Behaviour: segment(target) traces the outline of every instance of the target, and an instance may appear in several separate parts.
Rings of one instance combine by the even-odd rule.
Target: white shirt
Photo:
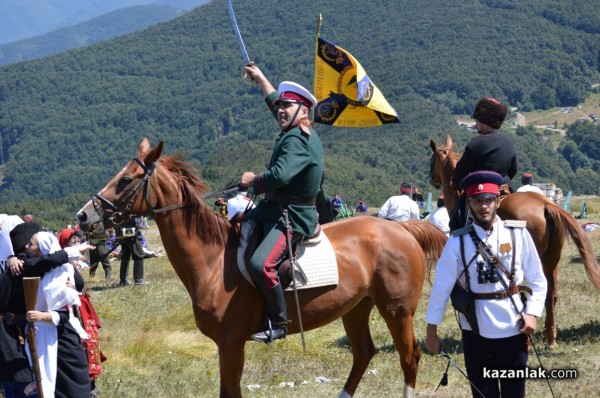
[[[547,282],[542,270],[542,266],[533,241],[528,231],[524,228],[514,228],[516,252],[514,280],[517,285],[523,284],[531,288],[533,295],[528,298],[525,313],[541,317],[546,296]],[[459,275],[464,286],[465,282],[459,236],[451,235],[437,263],[435,280],[431,293],[426,318],[426,323],[438,325],[442,322],[453,286]],[[513,307],[510,297],[502,300],[475,300],[476,316],[481,336],[488,338],[501,338],[514,336],[520,333],[518,324],[519,316]],[[510,229],[497,216],[489,239],[481,227],[474,225],[475,230],[480,239],[488,244],[492,253],[496,255],[507,271],[511,272],[513,250]],[[475,293],[488,293],[505,291],[502,282],[479,284],[477,278],[477,268],[476,261],[481,260],[481,255],[468,266],[471,290]],[[476,253],[476,248],[468,233],[463,235],[465,248],[465,261],[468,263]],[[471,330],[465,317],[460,313],[461,329]],[[521,311],[522,304],[518,294],[512,297]],[[502,276],[508,286],[508,277]]]
[[[546,196],[542,190],[538,187],[533,185],[527,184],[526,184],[517,189],[517,192],[535,192],[540,194]]]
[[[388,199],[381,208],[378,214],[378,218],[383,218],[400,221],[413,220],[419,220],[419,209],[417,204],[407,195],[399,195],[397,196],[393,196]]]
[[[227,205],[228,219],[231,220],[238,212],[242,212],[248,209],[248,210],[255,207],[255,205],[251,199],[242,193],[238,193],[237,195],[231,198],[227,201]]]
[[[448,236],[450,231],[449,224],[449,220],[450,218],[446,207],[445,206],[438,208],[431,213],[428,217],[428,221],[436,226]]]

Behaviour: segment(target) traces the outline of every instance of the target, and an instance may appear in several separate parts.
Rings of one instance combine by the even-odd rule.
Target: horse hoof
[[[552,350],[558,349],[559,346],[555,341],[551,343],[548,343],[548,347],[551,351]]]

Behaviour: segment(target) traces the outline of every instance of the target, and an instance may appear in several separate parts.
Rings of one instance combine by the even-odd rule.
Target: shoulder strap
[[[461,234],[460,236],[459,234],[461,252],[461,256],[464,268],[461,274],[464,273],[465,275],[466,286],[466,290],[470,291],[470,276],[468,272],[468,268],[470,265],[475,259],[477,255],[477,251],[475,254],[468,263],[466,262],[465,253],[464,239],[464,235]],[[460,274],[457,279],[457,281],[460,277]]]
[[[477,250],[488,263],[494,260],[498,267],[505,275],[508,279],[510,284],[514,286],[515,264],[515,255],[516,251],[515,246],[515,239],[514,228],[510,228],[513,251],[512,261],[511,268],[511,272],[509,273],[504,265],[496,255],[494,255],[490,249],[477,235],[473,228],[469,233],[477,249]]]

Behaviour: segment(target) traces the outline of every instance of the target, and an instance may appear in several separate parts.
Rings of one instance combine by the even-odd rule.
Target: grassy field
[[[216,346],[195,328],[190,299],[166,258],[146,259],[145,268],[148,286],[117,287],[88,279],[88,285],[93,302],[102,320],[101,346],[108,359],[98,385],[103,397],[218,397],[219,372]],[[293,335],[271,346],[253,342],[246,344],[246,361],[242,382],[245,397],[333,397],[339,395],[350,369],[351,355],[340,320],[323,328],[306,333],[308,352],[303,353],[300,335]],[[545,368],[576,368],[580,374],[578,380],[550,381],[556,397],[587,397],[600,396],[600,382],[597,377],[600,367],[600,297],[587,278],[574,246],[569,242],[564,251],[559,269],[559,286],[558,319],[559,323],[558,348],[551,351],[545,347],[540,332],[535,334],[535,342]],[[355,397],[379,397],[402,396],[403,380],[398,359],[387,328],[375,311],[372,315],[372,335],[379,352],[373,360],[356,393]],[[448,386],[436,389],[447,363],[445,359],[427,354],[422,343],[425,329],[424,319],[430,286],[426,283],[416,318],[415,329],[423,352],[417,384],[417,396],[460,397],[469,395],[468,381],[455,369],[451,368]],[[447,351],[460,367],[464,369],[459,332],[453,313],[449,311],[439,333],[446,338]],[[546,381],[528,381],[528,396],[535,397],[551,396]],[[600,199],[586,198],[589,215],[588,222],[600,220]],[[153,250],[161,247],[158,231],[152,226],[145,233]],[[590,232],[589,236],[598,252],[600,248],[600,232]],[[540,364],[533,354],[528,365],[536,367]],[[113,275],[118,275],[118,263],[113,261]],[[573,207],[581,202],[580,198],[573,198]]]

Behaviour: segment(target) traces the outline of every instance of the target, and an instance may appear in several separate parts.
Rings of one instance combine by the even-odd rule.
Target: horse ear
[[[163,146],[163,141],[160,141],[158,145],[147,154],[144,160],[144,164],[148,166],[152,164],[158,160],[162,153],[164,145]]]
[[[435,153],[437,150],[437,148],[435,142],[432,140],[430,140],[430,146],[433,152]]]
[[[149,140],[145,137],[140,143],[138,149],[138,157],[141,157],[145,155],[149,152],[151,148]]]
[[[450,148],[454,145],[453,144],[451,137],[449,133],[447,133],[446,138],[446,145],[449,149]]]

